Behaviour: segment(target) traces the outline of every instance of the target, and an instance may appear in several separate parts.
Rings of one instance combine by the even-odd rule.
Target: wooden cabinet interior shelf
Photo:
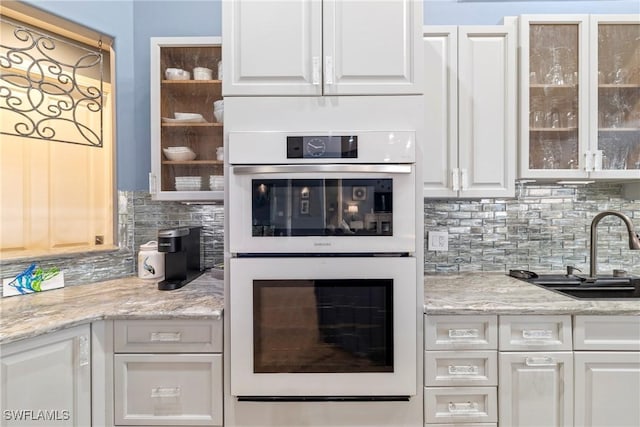
[[[171,165],[222,165],[224,161],[212,160],[202,160],[180,161],[174,161],[164,160],[163,159],[162,164]]]
[[[223,127],[223,123],[216,123],[218,122],[210,123],[192,123],[187,122],[183,123],[162,123],[161,126],[164,127],[218,127],[222,128]]]
[[[209,186],[211,177],[223,176],[223,162],[217,159],[224,145],[223,123],[217,122],[214,113],[214,102],[222,100],[222,81],[213,77],[207,80],[195,80],[195,68],[210,69],[213,76],[217,76],[219,62],[222,56],[221,38],[217,37],[178,37],[176,38],[152,38],[152,62],[151,71],[154,76],[152,90],[156,104],[152,106],[152,120],[154,127],[152,134],[152,143],[157,145],[154,161],[156,166],[154,172],[157,191],[155,198],[159,200],[206,200],[212,197],[209,193],[223,191]],[[195,159],[187,161],[168,160],[164,150],[173,147],[187,147],[195,153]],[[194,178],[199,177],[202,184],[198,190],[176,190],[176,184],[179,178]],[[191,80],[167,80],[165,72],[169,67],[189,71]],[[204,119],[200,122],[184,120],[176,120],[176,113],[199,114]]]

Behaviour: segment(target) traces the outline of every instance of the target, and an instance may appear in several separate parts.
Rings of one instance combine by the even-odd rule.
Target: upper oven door
[[[270,258],[231,258],[230,263],[230,311],[229,315],[230,327],[231,394],[237,396],[409,396],[416,394],[417,378],[416,259],[411,257],[330,257]]]
[[[229,134],[229,189],[228,193],[230,245],[230,253],[338,253],[415,252],[416,189],[415,174],[415,131],[379,131],[337,132],[327,133],[237,132]]]

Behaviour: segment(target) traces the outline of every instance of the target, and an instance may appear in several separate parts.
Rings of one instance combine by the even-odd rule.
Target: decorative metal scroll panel
[[[103,55],[100,49],[94,51],[4,19],[0,19],[0,26],[10,26],[12,37],[4,37],[0,44],[0,110],[8,116],[0,130],[1,134],[98,147],[103,146]],[[99,84],[79,84],[82,76],[91,73],[99,77]]]

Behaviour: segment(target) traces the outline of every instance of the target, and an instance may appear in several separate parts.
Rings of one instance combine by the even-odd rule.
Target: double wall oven
[[[390,129],[373,131],[271,132],[247,131],[231,132],[228,137],[228,189],[229,260],[230,394],[241,401],[352,400],[407,400],[417,392],[416,299],[416,135],[414,131]]]

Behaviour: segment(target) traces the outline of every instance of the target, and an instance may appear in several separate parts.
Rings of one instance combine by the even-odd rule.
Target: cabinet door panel
[[[225,46],[223,53],[223,95],[321,95],[320,71],[322,34],[322,3],[315,0],[277,1],[237,0],[232,2],[223,2],[223,21],[229,25],[223,25],[223,35]],[[314,77],[314,60],[317,64],[317,73]]]
[[[640,423],[640,408],[638,404],[640,400],[640,352],[575,352],[575,425],[587,427],[637,427]]]
[[[513,28],[509,26],[461,27],[459,31],[459,54],[458,63],[459,85],[458,89],[459,101],[459,163],[461,170],[461,195],[471,197],[504,196],[513,196],[515,191],[516,131],[515,123],[516,99],[515,41]]]
[[[598,153],[598,165],[591,176],[607,178],[640,178],[640,48],[638,42],[640,38],[640,15],[594,15],[590,17],[590,97],[592,101],[590,107],[590,139],[592,150]]]
[[[573,426],[573,361],[571,352],[555,353],[499,353],[499,424],[516,427],[563,426]]]
[[[588,169],[593,169],[593,154],[588,155],[588,115],[589,95],[588,88],[589,28],[587,15],[524,15],[520,21],[520,48],[521,52],[520,75],[520,139],[521,143],[520,168],[520,178],[583,178],[588,176]]]
[[[453,188],[453,175],[456,171],[458,163],[458,138],[457,119],[458,115],[457,70],[457,26],[430,26],[424,28],[424,56],[425,64],[430,64],[425,69],[425,129],[428,129],[428,139],[424,141],[423,154],[423,192],[425,197],[455,197],[458,190]]]
[[[1,366],[2,388],[0,406],[3,410],[0,426],[48,425],[81,427],[91,425],[91,380],[89,346],[89,324],[0,347],[2,355]]]
[[[343,1],[325,0],[323,4],[323,47],[325,58],[324,94],[422,94],[420,67],[422,60],[422,49],[414,44],[419,43],[421,33],[422,11],[421,3],[409,0],[390,0],[372,1],[350,0]]]
[[[184,354],[174,355],[152,354],[119,354],[114,356],[115,422],[120,425],[222,425],[222,356],[210,354]]]

